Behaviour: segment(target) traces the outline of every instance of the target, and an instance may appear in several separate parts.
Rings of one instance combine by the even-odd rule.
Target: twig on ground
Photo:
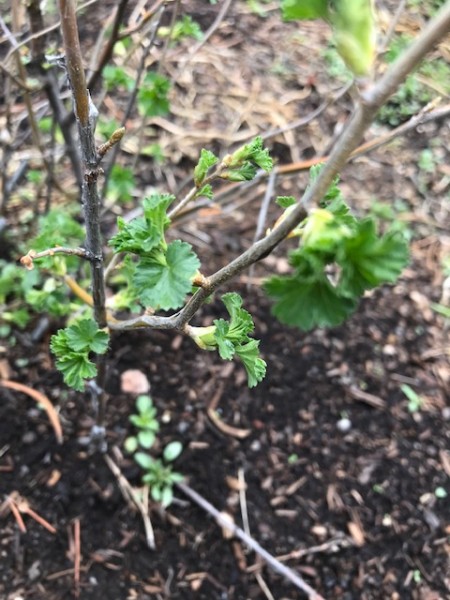
[[[239,490],[239,499],[244,532],[250,537],[251,535],[247,506],[245,477],[243,468],[239,468],[238,472]],[[272,594],[260,572],[256,570],[255,575],[258,584],[268,600],[275,600]]]
[[[365,392],[354,386],[349,386],[348,391],[353,398],[357,400],[361,401],[375,408],[382,410],[386,410],[386,402],[381,398],[372,394]]]
[[[73,523],[74,531],[74,592],[75,597],[79,598],[80,592],[80,578],[81,556],[81,527],[79,518],[75,518]]]
[[[306,593],[310,600],[324,600],[324,598],[319,594],[296,573],[292,570],[281,563],[268,552],[255,540],[246,534],[244,531],[222,515],[216,508],[185,483],[176,483],[177,488],[207,512],[213,516],[221,527],[228,530],[242,541],[262,558],[274,570],[286,578],[299,589]]]
[[[116,478],[120,489],[125,500],[128,504],[138,509],[141,515],[143,522],[146,535],[146,539],[148,547],[153,550],[155,549],[155,540],[154,533],[149,514],[148,500],[149,498],[149,486],[145,486],[140,490],[134,489],[124,476],[118,466],[109,455],[105,454],[104,457],[108,466]]]
[[[49,399],[43,394],[23,384],[7,380],[0,380],[0,386],[20,392],[29,396],[32,398],[44,408],[47,414],[54,431],[58,444],[63,444],[63,433],[58,414]]]
[[[17,491],[15,491],[8,495],[5,501],[0,506],[0,515],[4,513],[8,509],[10,509],[16,520],[20,529],[24,534],[27,530],[21,515],[24,514],[28,515],[48,531],[53,534],[56,534],[57,530],[47,521],[32,509],[30,507],[27,500],[20,495]]]

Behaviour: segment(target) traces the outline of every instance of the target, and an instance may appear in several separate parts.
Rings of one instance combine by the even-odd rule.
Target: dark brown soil
[[[119,451],[131,430],[128,419],[135,397],[121,393],[120,376],[126,369],[138,369],[148,376],[161,423],[160,447],[177,438],[185,449],[175,465],[195,490],[243,526],[237,479],[243,472],[250,532],[265,548],[301,574],[326,600],[438,600],[450,598],[450,432],[448,334],[445,323],[430,307],[442,297],[441,259],[448,251],[448,208],[443,208],[448,187],[434,188],[436,180],[417,171],[416,155],[427,143],[416,131],[400,146],[378,151],[350,167],[343,176],[344,186],[358,210],[364,210],[375,194],[381,200],[403,199],[411,208],[406,217],[414,233],[411,264],[397,285],[376,290],[362,301],[357,313],[342,327],[305,334],[282,326],[270,316],[270,306],[256,282],[271,271],[283,269],[283,257],[270,258],[231,288],[241,292],[247,309],[253,314],[269,372],[263,383],[249,391],[241,366],[197,349],[189,340],[158,331],[115,335],[111,354],[107,424],[109,451],[131,483],[139,484],[139,469]],[[22,533],[9,510],[0,519],[0,600],[60,600],[77,597],[86,600],[145,600],[152,599],[247,600],[268,598],[255,574],[261,574],[274,599],[291,600],[304,597],[296,588],[266,567],[236,539],[227,540],[214,520],[179,493],[167,512],[153,505],[150,512],[156,538],[156,552],[147,548],[141,517],[126,504],[117,482],[101,455],[90,455],[80,442],[90,433],[93,412],[89,398],[65,390],[47,349],[50,331],[37,349],[25,333],[14,348],[3,348],[2,365],[13,379],[42,391],[59,407],[65,442],[58,447],[45,414],[27,397],[0,388],[0,500],[17,491],[39,515],[57,528],[53,535],[29,516],[24,516],[27,532]],[[196,241],[211,271],[251,243],[259,209],[254,203],[216,221],[207,216],[198,219],[209,237],[206,245]],[[215,39],[237,52],[229,61],[244,57],[249,43],[242,32],[254,31],[254,46],[263,48],[268,32],[280,41],[278,58],[290,70],[282,25],[275,26],[276,16],[261,20],[239,2]],[[74,520],[79,520],[81,531],[81,578],[77,590],[71,546]],[[306,113],[317,105],[326,75],[314,73],[315,63],[301,72],[305,79],[318,76],[304,107]],[[295,148],[306,158],[314,147],[319,155],[325,148],[316,129],[309,130]],[[250,434],[241,439],[218,430],[206,413],[212,401],[222,422]],[[346,117],[349,99],[320,121],[321,131],[332,132],[337,116]],[[195,17],[207,26],[215,16],[212,5],[197,1]],[[261,65],[250,60],[241,66],[262,80],[269,56],[258,54]],[[442,135],[442,152],[447,159],[448,124],[430,127],[426,135]],[[413,410],[400,387],[406,383],[420,395],[422,404]],[[221,311],[219,302],[205,306],[196,323],[208,322]],[[274,144],[281,160],[294,160],[289,138]],[[190,138],[180,141],[179,173],[199,147],[183,152]],[[261,98],[261,121],[269,118],[271,102],[278,102],[277,89],[271,99]],[[302,181],[283,180],[279,194],[302,185]],[[242,127],[251,129],[259,117],[252,115]],[[286,75],[284,85],[300,88]],[[173,138],[164,138],[167,149],[176,143]],[[394,165],[402,151],[402,168]],[[180,231],[195,237],[195,228]],[[260,127],[280,126],[277,120]]]

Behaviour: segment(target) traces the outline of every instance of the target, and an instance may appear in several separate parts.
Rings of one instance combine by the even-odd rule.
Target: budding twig
[[[32,270],[34,267],[34,260],[57,254],[64,254],[68,255],[77,256],[89,260],[91,256],[85,248],[78,247],[74,248],[62,247],[57,246],[59,247],[50,248],[40,252],[36,252],[36,251],[32,249],[28,251],[28,253],[20,258],[20,263],[28,270]]]

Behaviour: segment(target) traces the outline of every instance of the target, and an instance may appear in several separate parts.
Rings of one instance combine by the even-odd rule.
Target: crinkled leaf
[[[140,114],[146,117],[163,116],[169,112],[169,104],[168,93],[170,89],[170,82],[167,78],[160,74],[155,72],[148,72],[144,80],[139,87],[138,98],[138,107]]]
[[[214,321],[216,328],[214,335],[218,348],[219,353],[222,359],[231,360],[235,353],[235,346],[247,342],[249,339],[248,334],[254,330],[254,322],[249,312],[242,308],[242,298],[237,293],[228,293],[221,296],[230,316],[230,322],[223,319],[219,319]]]
[[[145,199],[143,204],[144,216],[134,219],[127,223],[122,218],[118,217],[118,233],[112,237],[109,243],[117,252],[129,252],[141,255],[148,253],[161,244],[164,239],[164,232],[171,220],[167,216],[167,208],[174,199],[174,196],[166,194],[155,194],[150,197]]]
[[[219,161],[218,157],[214,155],[210,150],[202,149],[199,161],[194,170],[194,182],[197,187],[201,185],[206,176],[209,169],[213,166]]]
[[[204,184],[196,193],[194,198],[205,197],[211,200],[213,197],[213,189],[211,185],[209,184]]]
[[[222,298],[225,305],[230,316],[230,321],[219,319],[214,321],[215,328],[214,337],[217,344],[217,348],[222,359],[231,360],[237,354],[241,359],[247,371],[249,387],[253,387],[264,378],[265,373],[266,363],[259,357],[259,341],[250,338],[249,335],[254,329],[253,320],[249,312],[242,308],[242,298],[237,293],[227,293]]]
[[[377,236],[375,222],[370,218],[359,221],[357,234],[351,238],[345,240],[342,247],[337,256],[337,261],[342,269],[339,284],[340,293],[353,296],[362,294],[366,289],[370,289],[380,284],[395,282],[407,264],[409,255],[407,243],[399,233],[387,233],[382,236]]]
[[[78,391],[83,391],[85,380],[95,378],[97,371],[95,364],[90,361],[87,355],[73,353],[67,355],[63,358],[57,360],[56,366],[63,375],[64,381],[68,386]]]
[[[262,138],[258,136],[240,148],[231,155],[228,165],[231,168],[241,167],[245,162],[249,162],[259,167],[268,173],[273,167],[273,162],[269,154],[268,149],[264,148]]]
[[[305,330],[309,330],[315,327],[324,327],[337,325],[344,321],[356,308],[357,302],[353,299],[341,296],[330,283],[325,276],[319,276],[307,279],[294,275],[285,277],[274,277],[268,280],[265,285],[266,292],[276,301],[272,312],[283,323]]]
[[[247,161],[240,166],[233,169],[224,171],[220,174],[220,178],[235,182],[251,181],[256,176],[257,170],[255,166],[251,162]]]
[[[70,349],[76,352],[94,352],[98,354],[102,354],[106,352],[108,345],[109,337],[107,333],[99,329],[96,322],[92,319],[82,319],[66,328],[65,332],[66,332],[67,343]]]
[[[328,14],[328,0],[281,0],[281,7],[284,20],[320,19],[326,19]]]
[[[227,338],[227,336],[229,329],[229,323],[222,319],[213,321],[216,327],[214,335],[220,357],[225,360],[231,360],[235,353],[235,346],[232,341]]]
[[[152,251],[149,255],[141,259],[136,268],[133,278],[133,284],[142,304],[147,307],[160,308],[164,310],[176,309],[183,305],[185,297],[192,289],[191,280],[199,268],[200,263],[190,244],[177,240],[169,244],[165,253],[159,250]]]
[[[343,222],[327,209],[314,209],[310,214],[305,221],[303,228],[302,243],[303,248],[316,252],[333,252],[336,248],[344,239],[352,234],[352,230]]]
[[[259,355],[259,340],[251,340],[245,344],[236,347],[236,353],[243,363],[247,373],[248,381],[248,385],[250,388],[255,387],[258,383],[264,379],[266,372],[266,363]]]

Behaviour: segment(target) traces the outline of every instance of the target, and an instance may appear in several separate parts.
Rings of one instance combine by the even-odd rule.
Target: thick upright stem
[[[104,328],[108,325],[105,304],[105,292],[102,239],[100,225],[100,201],[98,190],[99,163],[101,158],[97,153],[94,135],[98,112],[92,102],[87,89],[79,39],[74,0],[59,0],[61,23],[68,75],[71,86],[84,166],[84,180],[82,186],[82,203],[85,217],[86,239],[86,249],[91,268],[92,293],[94,316],[99,328]],[[91,387],[97,410],[96,426],[92,433],[92,441],[96,447],[105,450],[104,433],[104,419],[106,399],[104,388],[106,376],[106,355],[97,355],[97,381]]]
[[[92,279],[92,293],[94,305],[94,317],[100,328],[106,327],[105,292],[104,283],[102,241],[100,226],[100,200],[97,187],[99,171],[98,167],[99,159],[96,149],[94,135],[97,112],[91,100],[87,89],[79,39],[74,0],[59,0],[61,23],[68,75],[72,90],[85,172],[82,190],[82,203],[85,216],[86,234],[86,249],[90,258]]]

